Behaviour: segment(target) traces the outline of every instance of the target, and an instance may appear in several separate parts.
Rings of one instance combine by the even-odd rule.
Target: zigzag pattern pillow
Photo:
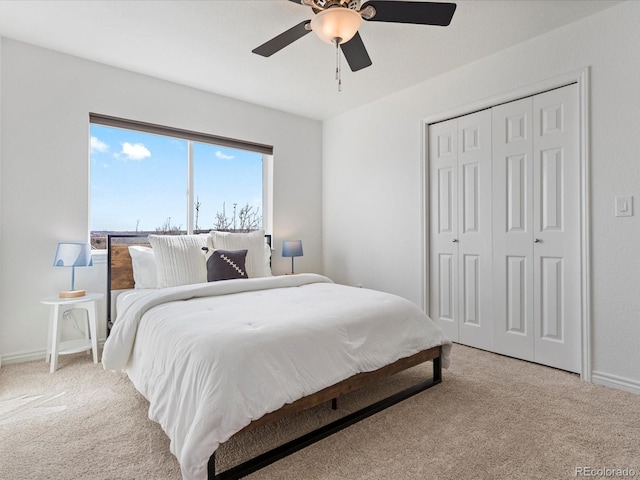
[[[248,278],[245,262],[247,250],[238,250],[234,251],[222,250],[214,250],[209,256],[206,263],[207,269],[207,282],[235,279]]]

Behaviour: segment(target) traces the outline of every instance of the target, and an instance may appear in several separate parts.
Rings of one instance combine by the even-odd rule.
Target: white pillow
[[[154,251],[157,269],[158,288],[163,288],[198,283],[203,283],[207,281],[207,275],[205,259],[205,253],[201,248],[207,246],[207,235],[149,235],[149,239]]]
[[[270,245],[265,241],[264,248],[265,263],[264,263],[266,271],[270,272],[269,273],[269,276],[272,276],[271,266],[271,262],[272,250]]]
[[[129,246],[128,248],[132,261],[133,275],[136,289],[153,289],[157,288],[157,272],[155,256],[152,248],[141,246]]]
[[[210,232],[211,239],[214,249],[231,250],[248,250],[245,262],[247,273],[249,278],[269,277],[273,275],[269,265],[269,259],[266,254],[267,250],[265,240],[264,229],[247,233],[237,233],[213,231]]]

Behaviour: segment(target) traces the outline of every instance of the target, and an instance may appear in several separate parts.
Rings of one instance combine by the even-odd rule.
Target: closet
[[[567,86],[431,125],[428,133],[429,175],[430,315],[455,342],[575,372],[580,372],[580,188],[578,94],[576,83]]]

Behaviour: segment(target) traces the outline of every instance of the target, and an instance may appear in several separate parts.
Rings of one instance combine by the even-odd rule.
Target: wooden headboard
[[[108,263],[107,274],[107,337],[115,319],[111,319],[112,307],[112,291],[117,290],[133,289],[135,285],[133,274],[132,261],[128,248],[130,245],[150,246],[147,239],[147,234],[125,234],[121,235],[107,235],[107,242]]]
[[[110,284],[109,286],[111,290],[131,289],[135,287],[133,275],[132,260],[128,250],[128,245],[112,245],[111,250],[110,265],[111,273]],[[146,246],[151,246],[147,244]]]
[[[133,273],[132,260],[129,252],[128,247],[132,245],[145,246],[151,246],[148,242],[148,234],[124,234],[120,235],[107,235],[107,249],[108,253],[107,278],[107,337],[115,319],[112,319],[112,291],[119,290],[133,289],[135,285]],[[268,245],[272,246],[272,239],[270,234],[266,234],[265,238]]]

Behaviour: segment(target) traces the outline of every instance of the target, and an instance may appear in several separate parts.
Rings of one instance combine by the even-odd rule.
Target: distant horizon
[[[140,231],[100,230],[95,230],[90,232],[89,242],[93,249],[103,250],[107,248],[106,241],[109,236],[122,239],[116,242],[119,243],[129,243],[124,239],[128,238],[130,239],[141,238],[154,234],[161,235],[178,235],[187,234],[186,230],[167,232],[154,230]],[[260,230],[261,228],[249,229],[238,230],[228,229],[218,230],[216,231],[231,232],[246,232]],[[213,229],[202,229],[193,231],[194,234],[207,234]]]
[[[157,230],[152,230],[93,230],[89,233],[92,235],[105,234],[139,234],[141,235],[157,233],[165,233],[161,230]],[[252,229],[217,229],[211,228],[194,230],[194,234],[196,232],[201,233],[213,231],[227,232],[231,232],[250,231],[262,230],[262,227],[258,228]],[[177,230],[180,232],[185,232],[188,230],[184,229],[185,230]]]

